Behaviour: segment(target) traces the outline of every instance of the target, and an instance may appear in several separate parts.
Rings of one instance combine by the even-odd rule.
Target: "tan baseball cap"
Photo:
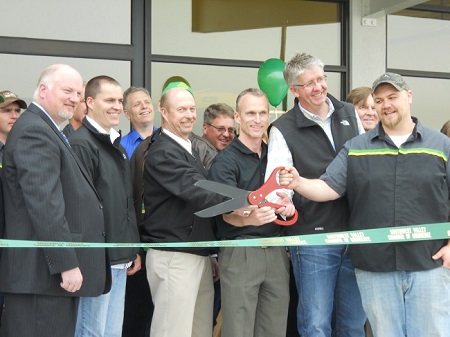
[[[10,91],[6,90],[4,91],[0,91],[0,108],[3,108],[15,102],[19,105],[20,108],[24,109],[28,108],[26,102],[22,100],[16,95]]]

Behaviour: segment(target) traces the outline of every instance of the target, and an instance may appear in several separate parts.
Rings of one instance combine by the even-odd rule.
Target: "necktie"
[[[60,132],[62,136],[66,142],[70,147],[69,141],[67,137],[64,133],[65,132],[61,131]]]

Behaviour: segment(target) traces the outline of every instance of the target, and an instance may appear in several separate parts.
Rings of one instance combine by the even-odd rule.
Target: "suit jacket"
[[[3,184],[5,204],[5,217],[4,238],[8,239],[73,242],[105,242],[103,207],[96,190],[78,159],[53,122],[37,105],[31,104],[17,121],[9,134],[3,157]],[[9,293],[66,296],[97,296],[109,290],[111,277],[105,248],[8,248],[3,250],[0,260],[0,292]],[[61,272],[79,267],[83,276],[83,283],[81,289],[74,293],[69,293],[60,287]]]

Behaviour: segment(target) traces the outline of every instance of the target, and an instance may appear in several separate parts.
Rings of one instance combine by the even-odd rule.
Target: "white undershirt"
[[[399,149],[403,143],[408,139],[411,134],[406,134],[408,135],[393,136],[389,135],[389,136],[394,143]]]

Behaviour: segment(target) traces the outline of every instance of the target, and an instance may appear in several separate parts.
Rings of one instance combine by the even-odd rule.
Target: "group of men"
[[[166,243],[264,238],[285,235],[302,235],[446,221],[448,215],[450,139],[421,125],[410,113],[412,93],[401,75],[386,73],[376,80],[371,89],[380,123],[365,133],[354,105],[340,101],[329,94],[323,62],[309,54],[296,54],[286,65],[284,76],[295,99],[293,108],[269,125],[269,102],[265,93],[255,88],[244,89],[237,97],[235,110],[223,103],[210,105],[204,113],[202,138],[192,133],[198,116],[192,88],[182,81],[165,86],[157,106],[161,114],[161,128],[155,129],[152,100],[147,89],[131,87],[123,93],[119,83],[109,76],[96,76],[84,84],[78,71],[66,65],[53,65],[43,71],[30,106],[10,92],[0,92],[0,123],[7,115],[7,127],[0,126],[0,146],[6,143],[2,164],[4,218],[0,218],[0,237],[15,240],[109,243],[123,242],[131,245],[117,248],[6,248],[0,252],[0,292],[5,294],[5,311],[0,336],[92,336],[211,337],[213,329],[214,280],[221,279],[222,337],[285,337],[289,303],[289,262],[292,266],[298,295],[297,320],[299,336],[365,336],[364,327],[367,317],[376,336],[449,336],[450,272],[450,249],[446,240],[366,245],[334,245],[282,247],[223,247],[173,248]],[[278,180],[288,188],[269,197],[279,208],[251,206],[211,218],[200,218],[194,213],[226,201],[225,197],[195,185],[196,181],[208,179],[249,191],[258,189],[276,168],[284,165]],[[116,130],[122,110],[134,128],[123,139]],[[279,226],[273,221],[291,217],[297,209],[299,217],[293,226]],[[81,117],[63,132],[58,126],[76,114]],[[137,247],[139,242],[159,244],[145,251]],[[235,122],[239,131],[235,137]]]

